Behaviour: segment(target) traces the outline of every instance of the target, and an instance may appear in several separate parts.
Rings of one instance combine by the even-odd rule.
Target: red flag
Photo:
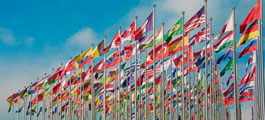
[[[105,53],[109,51],[111,47],[112,48],[118,48],[116,47],[121,46],[120,32],[120,30],[119,30],[114,37],[112,41],[109,46],[103,49],[104,54]]]
[[[53,88],[53,94],[56,94],[60,92],[61,88],[61,82],[59,83],[55,86]]]
[[[234,81],[229,87],[227,91],[222,94],[225,96],[225,97],[234,90]]]
[[[134,21],[121,35],[121,42],[128,41],[126,40],[131,40],[135,38],[134,34],[136,27],[136,25]]]
[[[248,15],[242,23],[241,22],[240,29],[240,33],[243,33],[247,25],[248,24],[254,22],[256,20],[260,20],[261,18],[261,9],[260,0],[258,2],[252,9]]]
[[[155,58],[156,60],[161,59],[162,59],[162,55],[163,53],[164,55],[164,57],[168,57],[169,55],[169,53],[168,48],[166,43],[164,43],[164,48],[163,47],[162,49],[162,44],[155,47]],[[152,60],[153,60],[153,50],[154,49],[150,50],[149,55]],[[163,48],[164,50],[164,53],[163,52]]]

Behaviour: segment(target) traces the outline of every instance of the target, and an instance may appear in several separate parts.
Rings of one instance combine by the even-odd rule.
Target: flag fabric
[[[166,43],[164,43],[164,48],[163,48],[162,44],[155,47],[155,56],[155,60],[162,59],[163,56],[161,55],[164,54],[164,57],[168,57],[169,55],[169,51]],[[154,60],[153,51],[154,49],[151,49],[149,52],[149,57],[152,59],[150,60]],[[163,49],[164,49],[164,53],[163,54]]]
[[[239,86],[240,87],[245,84],[249,82],[249,81],[253,81],[255,76],[256,70],[256,66],[253,66],[250,72],[249,72],[242,78],[240,83]]]
[[[57,76],[61,76],[59,75],[61,71],[64,71],[60,69],[62,68],[60,67],[58,68],[53,72],[51,76],[48,77],[46,83],[45,81],[45,86],[48,85],[50,85],[56,82],[57,78]],[[68,68],[66,68],[66,71],[73,71],[71,70],[76,69],[76,66],[67,66]],[[75,62],[73,59],[71,60],[74,62]],[[72,67],[74,68],[69,68],[71,67]]]
[[[232,71],[226,82],[227,86],[229,86],[230,80],[234,78],[234,71]]]
[[[220,33],[214,38],[214,42],[215,42],[222,38],[223,35],[227,32],[235,31],[233,30],[234,28],[234,24],[235,26],[234,21],[234,13],[233,11],[230,15],[230,16],[226,22]]]
[[[232,59],[233,58],[233,54],[234,50],[233,51],[233,46],[231,46],[224,55],[223,55],[219,58],[218,58],[216,63],[219,64],[223,61],[227,60],[228,59]]]
[[[91,63],[92,57],[91,59],[92,48],[88,49],[87,51],[80,55],[75,58],[75,61],[79,64],[79,68],[83,67],[85,64]]]
[[[233,70],[234,65],[233,60],[234,59],[230,59],[230,60],[223,70],[220,72],[220,75],[222,76],[227,72],[225,71],[232,70]]]
[[[198,44],[204,41],[205,41],[205,26],[203,29],[199,31],[194,35],[190,38],[190,41],[189,46],[191,46],[195,44]],[[210,40],[210,24],[207,24],[207,40]]]
[[[62,70],[61,75],[60,73],[60,78],[62,78],[63,77],[71,71],[73,71],[77,69],[78,67],[78,65],[74,59],[73,57],[72,59],[67,62]]]
[[[60,92],[61,88],[61,82],[59,83],[53,87],[53,94],[56,94]]]
[[[252,51],[252,52],[248,60],[246,67],[246,72],[247,72],[249,64],[253,64],[256,63],[256,51]]]
[[[104,54],[105,53],[107,52],[112,48],[116,48],[120,46],[121,46],[122,42],[121,41],[120,34],[120,30],[118,30],[118,31],[111,42],[109,46],[103,49]]]
[[[122,43],[126,41],[131,40],[135,38],[134,33],[136,29],[136,23],[134,22],[121,34],[120,38],[121,36],[121,41]]]
[[[229,95],[234,89],[234,81],[229,87],[227,90],[227,92],[226,90],[223,94],[225,97]]]
[[[217,42],[219,43],[217,43],[213,46],[215,50],[216,53],[218,53],[224,49],[228,47],[233,45],[233,34],[234,34],[232,30],[231,32],[230,32],[223,38],[219,41]]]
[[[247,48],[244,48],[240,54],[239,53],[238,58],[240,58],[245,55],[253,51],[257,51],[258,48],[257,43],[257,38],[253,39],[246,47]]]
[[[249,81],[242,86],[239,91],[240,94],[243,94],[245,92],[252,92],[253,94],[255,84],[254,79],[254,77],[252,77],[251,81]]]
[[[173,35],[178,35],[183,33],[183,17],[179,19],[176,24],[172,26],[164,36],[164,39],[168,44],[171,40]]]
[[[249,92],[244,92],[241,96],[240,95],[239,102],[251,101],[255,98],[253,98],[253,93]]]
[[[243,33],[247,25],[248,24],[253,22],[257,20],[260,20],[261,18],[261,9],[260,0],[257,2],[257,3],[252,9],[248,15],[240,25],[240,33]]]
[[[199,27],[200,27],[200,25],[205,23],[206,16],[205,15],[205,6],[203,6],[193,17],[184,24],[184,28],[185,30],[183,31],[187,32],[191,31]]]
[[[259,36],[259,26],[258,21],[256,21],[252,23],[246,30],[243,34],[239,41],[238,40],[237,47],[238,47],[243,44],[245,44],[246,41],[252,38],[255,38]]]
[[[171,55],[176,53],[177,52],[182,50],[182,44],[183,46],[182,41],[182,36],[174,40],[169,43],[168,42],[167,48],[168,46],[168,51],[170,54]],[[188,39],[189,34],[185,34],[184,37],[184,49],[187,49],[189,46],[189,37]]]
[[[144,33],[149,32],[147,31],[153,30],[153,22],[154,20],[153,15],[153,11],[148,17],[144,23],[143,22],[142,26],[137,29],[134,34],[135,34],[135,40],[137,40],[141,39],[144,35]]]
[[[139,41],[139,48],[142,49],[148,48],[153,46],[153,39],[155,39],[155,45],[158,45],[162,44],[162,40],[163,36],[162,32],[163,30],[161,27],[159,30],[155,32],[155,35],[152,34],[149,38],[142,40]]]
[[[96,58],[104,54],[104,50],[103,52],[104,46],[104,41],[106,40],[102,40],[98,45],[99,46],[96,46],[94,50],[92,52],[92,58]]]

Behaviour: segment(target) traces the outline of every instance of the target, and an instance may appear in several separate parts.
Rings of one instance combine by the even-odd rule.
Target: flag
[[[250,81],[253,81],[254,79],[254,78],[256,71],[256,66],[253,66],[250,72],[247,73],[242,79],[239,85],[239,87],[243,85],[244,84],[245,84]]]
[[[61,82],[59,83],[53,87],[53,94],[56,94],[60,92],[61,88]]]
[[[222,38],[223,35],[227,32],[235,31],[233,30],[234,28],[234,24],[235,26],[234,21],[234,13],[233,11],[230,15],[230,16],[226,22],[226,23],[219,34],[214,38],[214,42],[218,41],[221,37]]]
[[[102,40],[98,45],[99,46],[96,46],[94,50],[92,52],[92,58],[96,58],[104,54],[104,50],[103,52],[104,46],[104,41],[106,40]]]
[[[182,41],[182,36],[174,40],[169,43],[168,43],[167,47],[168,46],[169,53],[171,54],[171,55],[176,53],[177,52],[182,50],[182,44],[183,46]],[[190,35],[186,34],[184,36],[184,49],[187,49],[189,45],[189,37],[188,36]]]
[[[118,31],[111,42],[109,46],[103,49],[104,54],[105,53],[107,52],[112,48],[116,48],[120,46],[121,46],[122,42],[121,44],[120,31],[119,29]]]
[[[155,35],[151,35],[149,38],[139,41],[139,48],[142,49],[148,48],[153,46],[153,40],[155,37],[155,45],[159,45],[162,44],[162,40],[163,36],[162,32],[163,30],[161,27],[159,30],[155,32]]]
[[[225,97],[231,93],[234,89],[234,82],[228,87],[230,88],[226,89],[228,90],[223,93],[224,97]]]
[[[226,82],[227,86],[229,86],[230,80],[234,78],[234,71],[232,71]]]
[[[228,59],[232,59],[233,58],[233,54],[234,50],[233,51],[233,46],[231,46],[224,55],[223,55],[219,58],[218,58],[216,63],[219,64],[223,61],[227,60]]]
[[[203,6],[193,17],[184,24],[184,28],[185,30],[183,31],[187,32],[191,31],[199,27],[200,27],[200,25],[205,23],[205,18],[206,20],[205,13],[205,6]]]
[[[60,76],[60,78],[64,77],[69,71],[73,71],[77,69],[78,67],[78,65],[74,59],[73,57],[72,59],[68,61],[62,70]]]
[[[249,92],[245,92],[240,96],[239,101],[239,102],[252,101],[253,99],[253,93]]]
[[[254,39],[245,47],[247,48],[244,48],[242,52],[238,55],[238,58],[240,58],[245,55],[251,52],[252,51],[256,51],[258,48],[257,43],[257,39],[258,38]]]
[[[243,34],[239,41],[238,40],[237,47],[238,47],[243,44],[245,44],[246,40],[248,40],[252,38],[255,38],[259,36],[259,26],[258,21],[256,21],[252,23],[246,30]]]
[[[248,62],[246,66],[246,72],[247,72],[249,64],[253,64],[256,63],[256,51],[252,51],[252,52],[248,60]]]
[[[21,112],[23,108],[23,104],[21,104],[16,112],[16,113],[20,113]]]
[[[137,40],[141,39],[144,35],[144,33],[149,32],[147,31],[153,30],[153,19],[154,21],[153,15],[153,11],[148,17],[144,23],[143,22],[142,26],[137,29],[134,34],[135,34],[135,40]]]
[[[234,34],[232,30],[231,32],[230,32],[223,38],[217,43],[213,46],[215,50],[216,54],[217,53],[228,47],[233,45],[233,34]]]
[[[45,82],[44,86],[49,85],[50,85],[56,82],[57,78],[57,76],[61,76],[59,75],[61,71],[64,71],[60,69],[62,68],[60,67],[58,68],[53,72],[51,76],[48,77],[46,82]],[[65,70],[68,71],[69,70],[70,71],[74,69],[76,69],[76,67],[75,66],[71,66],[74,68],[70,68],[70,66],[67,66],[69,67]],[[73,62],[75,62],[74,60]]]
[[[164,39],[168,44],[171,40],[173,35],[178,35],[183,33],[183,17],[179,19],[176,24],[172,26],[164,36]]]
[[[205,26],[203,29],[199,31],[194,35],[190,38],[190,41],[189,46],[191,46],[195,44],[196,43],[197,44],[202,42],[205,41]],[[208,24],[207,27],[207,40],[210,40],[210,24]]]
[[[120,38],[121,36],[121,42],[123,43],[125,41],[131,40],[135,38],[134,34],[136,27],[136,25],[134,21],[121,35]]]
[[[163,53],[164,55],[164,57],[168,57],[169,55],[168,48],[166,43],[164,43],[164,48],[163,47],[162,49],[162,44],[159,45],[155,47],[155,60],[162,59],[162,55]],[[151,49],[149,52],[149,56],[151,59],[152,61],[154,59],[153,52],[154,49]],[[164,54],[163,52],[163,48],[164,50]]]
[[[243,33],[247,25],[248,24],[253,22],[257,20],[260,20],[261,18],[261,9],[260,0],[257,2],[257,3],[252,9],[248,15],[240,25],[240,33]]]
[[[79,68],[83,67],[85,64],[91,63],[92,57],[91,59],[92,48],[89,49],[81,55],[77,56],[75,59],[75,61],[79,64]]]
[[[246,82],[240,89],[240,92],[238,93],[243,94],[246,90],[248,92],[252,92],[253,94],[255,84],[254,79],[254,75],[249,82],[248,80],[247,84]]]
[[[233,70],[234,65],[233,60],[234,59],[230,59],[230,60],[223,70],[220,72],[220,75],[222,76],[227,72],[225,71],[232,70]]]

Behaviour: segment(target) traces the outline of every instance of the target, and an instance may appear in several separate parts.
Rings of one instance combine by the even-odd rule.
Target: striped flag
[[[205,6],[203,6],[190,20],[186,22],[184,26],[185,32],[188,32],[193,30],[199,27],[200,27],[200,25],[205,23],[206,16],[205,15]]]
[[[195,44],[201,43],[201,42],[205,41],[205,26],[204,28],[200,30],[200,31],[190,38],[190,41],[189,46],[191,46]],[[210,40],[210,24],[208,24],[207,27],[207,40]]]

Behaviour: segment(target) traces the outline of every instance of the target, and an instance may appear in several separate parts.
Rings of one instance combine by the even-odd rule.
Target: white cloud
[[[88,27],[84,27],[84,28],[80,30],[67,39],[66,44],[66,46],[71,46],[86,47],[91,45],[91,43],[93,43],[98,40],[96,36],[96,33],[93,31],[94,30]]]
[[[15,39],[12,31],[6,28],[0,27],[0,41],[1,41],[5,44],[11,45],[15,44]]]

